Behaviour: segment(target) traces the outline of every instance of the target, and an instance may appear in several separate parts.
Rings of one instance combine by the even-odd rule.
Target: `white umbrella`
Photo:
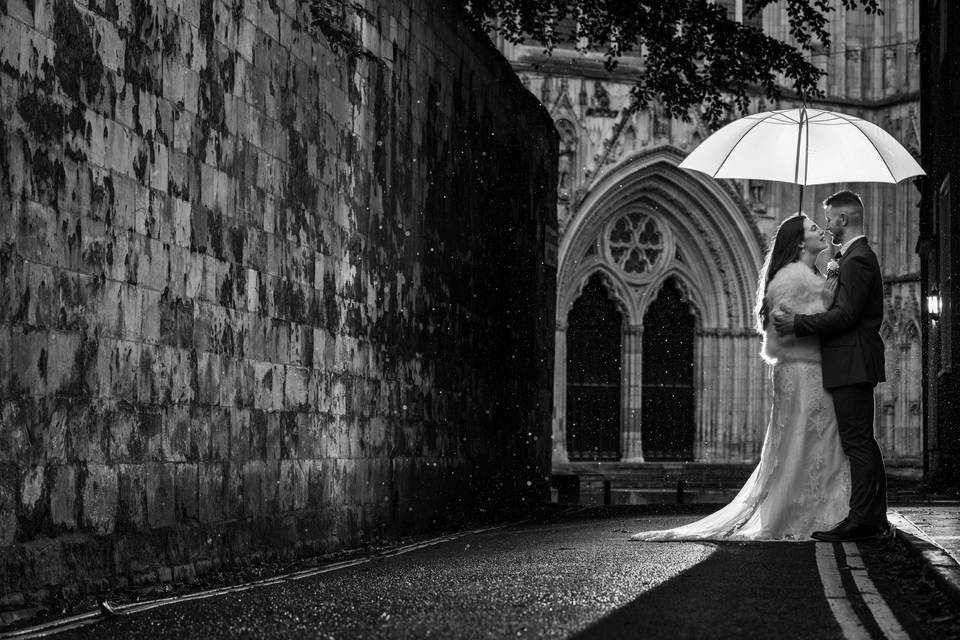
[[[925,173],[910,153],[893,137],[875,124],[854,116],[804,106],[799,108],[766,112],[747,116],[725,126],[706,139],[679,164],[681,168],[697,170],[716,178],[771,180],[799,184],[802,204],[803,186],[837,182],[879,182],[896,183],[906,178]]]

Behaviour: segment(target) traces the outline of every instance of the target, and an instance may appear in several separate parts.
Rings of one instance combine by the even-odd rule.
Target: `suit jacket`
[[[883,306],[884,302],[882,276],[877,258],[864,237],[853,243],[839,261],[839,275],[834,300],[825,312],[807,315],[799,314],[795,316],[794,325],[795,334],[799,337],[818,335],[821,340],[821,357],[824,387],[828,389],[855,384],[869,383],[874,385],[885,380],[884,345],[878,331],[883,320]]]

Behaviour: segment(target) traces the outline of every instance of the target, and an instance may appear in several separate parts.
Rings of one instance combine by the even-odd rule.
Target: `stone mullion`
[[[623,402],[621,412],[621,462],[643,462],[642,439],[642,354],[643,325],[628,325],[624,331],[622,393]]]
[[[567,324],[558,323],[555,335],[554,413],[552,423],[552,464],[560,464],[569,462],[566,441],[566,408],[567,374]]]
[[[694,440],[694,461],[704,460],[705,449],[704,444],[704,434],[701,425],[705,424],[706,407],[704,391],[705,370],[704,365],[704,337],[698,332],[695,337],[694,343],[695,391],[695,418],[696,432]]]
[[[715,438],[716,434],[714,427],[716,412],[716,377],[714,369],[716,358],[714,336],[700,332],[695,339],[700,348],[695,348],[695,360],[699,378],[697,388],[698,419],[696,424],[697,432],[695,439],[695,461],[709,462],[716,457]]]
[[[722,459],[729,461],[735,457],[736,438],[733,429],[732,397],[733,389],[731,382],[732,355],[729,337],[719,335],[717,339],[719,354],[719,359],[717,366],[719,404],[716,425],[723,444],[721,455]]]
[[[759,357],[751,348],[751,336],[741,337],[742,343],[741,350],[749,355],[746,363],[745,380],[746,389],[745,400],[746,404],[745,425],[747,432],[747,442],[743,450],[743,457],[748,460],[752,460],[756,433],[756,427],[759,416],[757,409],[757,392],[758,394],[756,375],[757,361]]]
[[[737,363],[736,380],[737,391],[736,396],[736,405],[737,413],[735,417],[739,434],[738,461],[742,462],[748,460],[750,447],[752,440],[752,431],[749,419],[750,412],[749,401],[749,364],[748,359],[750,355],[746,350],[747,346],[743,335],[736,335],[732,340]]]

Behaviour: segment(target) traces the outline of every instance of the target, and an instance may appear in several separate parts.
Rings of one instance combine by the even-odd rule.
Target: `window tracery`
[[[606,238],[610,260],[622,271],[629,276],[644,276],[652,272],[659,266],[666,251],[666,240],[664,232],[653,217],[637,211],[621,214],[610,226]]]

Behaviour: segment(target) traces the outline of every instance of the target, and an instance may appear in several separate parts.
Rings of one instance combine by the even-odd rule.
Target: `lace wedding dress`
[[[815,337],[778,336],[770,323],[764,334],[762,356],[773,365],[773,404],[758,465],[731,503],[701,520],[670,530],[641,532],[631,536],[631,540],[650,541],[695,540],[766,541],[784,540],[809,541],[812,531],[830,529],[847,514],[850,489],[849,463],[842,449],[831,396],[822,386],[819,340]],[[798,261],[781,269],[768,286],[766,300],[770,310],[781,304],[798,313],[814,313],[825,310],[824,303],[833,291],[818,274]]]

